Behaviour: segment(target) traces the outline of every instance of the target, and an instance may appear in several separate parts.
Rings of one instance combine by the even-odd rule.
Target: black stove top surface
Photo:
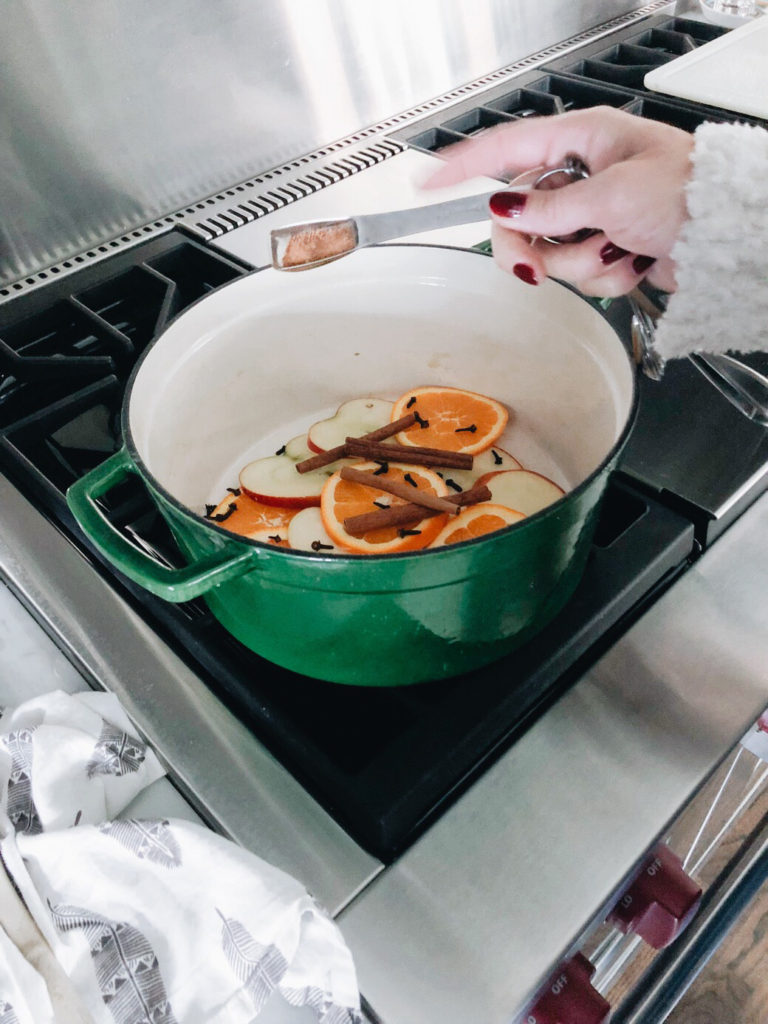
[[[642,385],[639,414],[629,451],[645,468],[645,478],[628,464],[611,479],[586,571],[577,592],[558,618],[523,648],[492,665],[456,679],[392,689],[340,686],[299,676],[268,663],[234,640],[215,620],[203,601],[169,605],[114,572],[84,540],[64,501],[68,486],[120,447],[120,412],[126,381],[139,355],[169,319],[205,294],[253,269],[176,229],[0,305],[0,468],[120,591],[363,847],[387,862],[404,849],[443,808],[506,747],[692,562],[707,539],[711,512],[664,483],[652,472],[653,453],[663,451],[666,408],[675,408],[681,388],[699,389],[695,369],[686,365],[659,385]],[[462,105],[438,123],[412,131],[412,145],[426,146],[522,103],[524,111],[553,112],[558,96],[587,104],[604,102],[599,86],[564,69],[531,73],[512,94],[496,88],[481,107]],[[126,536],[169,566],[183,564],[173,539],[138,477],[109,493],[107,514]],[[648,36],[613,47],[603,41],[588,70],[596,75],[606,64],[624,67],[650,42],[672,48],[663,25],[651,26]],[[697,426],[698,447],[688,453],[693,460],[705,458],[718,445],[717,418]],[[613,84],[615,105],[644,103],[647,99]],[[701,123],[700,112],[673,104],[676,116]],[[765,433],[752,434],[752,448],[766,444]],[[626,314],[620,302],[615,308],[617,328]]]

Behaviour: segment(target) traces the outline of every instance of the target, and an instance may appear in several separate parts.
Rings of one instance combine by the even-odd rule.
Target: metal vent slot
[[[262,193],[257,197],[222,211],[195,224],[194,228],[209,241],[243,224],[257,219],[359,172],[403,151],[404,146],[388,139],[381,142],[350,154],[315,169],[285,183],[276,184],[273,189]],[[276,176],[271,172],[255,182]]]

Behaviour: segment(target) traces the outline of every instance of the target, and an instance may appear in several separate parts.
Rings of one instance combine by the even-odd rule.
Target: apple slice
[[[376,398],[360,398],[348,401],[340,405],[334,416],[314,423],[310,428],[308,434],[308,446],[313,453],[321,453],[343,444],[348,436],[358,437],[389,424],[393,406],[392,402]]]
[[[296,471],[296,460],[285,454],[266,457],[253,461],[242,469],[239,476],[240,488],[250,497],[265,504],[290,508],[301,508],[320,505],[320,498],[324,483],[348,460],[341,460],[315,470],[302,474]]]
[[[291,520],[288,532],[288,542],[291,549],[306,551],[314,551],[320,553],[329,553],[333,552],[344,553],[331,539],[324,527],[320,509],[316,507],[307,507],[299,511]]]
[[[293,438],[285,444],[283,453],[288,457],[294,460],[294,462],[300,462],[310,457],[315,453],[309,448],[307,434],[303,434]]]
[[[349,460],[340,460],[305,474],[296,473],[296,464],[314,455],[308,444],[308,436],[304,434],[293,438],[284,445],[280,453],[253,461],[241,470],[239,482],[242,490],[250,497],[265,504],[296,509],[320,504],[320,496],[323,486],[329,477]]]
[[[485,474],[478,481],[487,485],[491,492],[491,501],[530,516],[556,501],[565,494],[564,490],[548,478],[532,471],[521,469],[515,469]]]
[[[472,469],[464,470],[440,470],[441,474],[447,482],[450,489],[454,491],[458,489],[467,490],[482,477],[491,473],[507,470],[517,470],[523,468],[519,461],[503,449],[492,445],[492,447],[474,455]]]

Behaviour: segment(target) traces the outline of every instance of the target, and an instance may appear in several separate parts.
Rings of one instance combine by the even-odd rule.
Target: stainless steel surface
[[[652,964],[648,974],[624,1002],[612,1020],[613,1024],[646,1024],[650,1021],[664,1021],[677,1004],[748,905],[768,879],[768,817],[764,817],[745,841],[740,851],[704,896],[699,910],[683,935]]]
[[[537,0],[422,3],[400,0],[381,5],[350,0],[262,0],[259,4],[230,0],[214,5],[198,0],[141,1],[95,5],[88,0],[19,0],[4,6],[0,54],[2,72],[0,158],[0,283],[23,279],[55,264],[59,267],[76,254],[96,253],[111,240],[132,241],[148,227],[190,212],[196,220],[207,197],[414,106],[579,33],[644,7],[638,0],[559,0],[543,5]]]
[[[341,916],[342,929],[355,954],[362,988],[374,1009],[389,1024],[507,1023],[532,994],[531,989],[570,949],[588,921],[601,918],[635,867],[639,858],[768,702],[768,546],[768,496],[764,496],[731,527],[663,598],[393,866],[380,875]]]
[[[93,686],[114,692],[142,733],[159,754],[180,789],[211,826],[303,882],[330,911],[335,912],[376,874],[382,865],[358,847],[254,737],[93,569],[83,556],[20,495],[4,477],[0,476],[0,506],[3,511],[3,528],[0,532],[0,575]]]

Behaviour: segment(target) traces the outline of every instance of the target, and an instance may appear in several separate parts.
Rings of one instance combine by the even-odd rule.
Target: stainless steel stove
[[[689,365],[672,365],[661,383],[643,382],[638,425],[609,491],[584,581],[563,614],[520,653],[468,677],[391,692],[334,686],[278,670],[238,645],[199,603],[165,606],[111,571],[81,537],[63,502],[67,486],[120,445],[118,413],[127,376],[141,352],[169,319],[213,289],[267,264],[269,230],[291,221],[404,207],[424,201],[417,187],[446,144],[505,120],[606,102],[692,130],[705,119],[732,120],[732,114],[650,95],[641,86],[645,70],[724,31],[654,2],[594,27],[335,143],[197,203],[113,247],[107,244],[6,285],[0,309],[0,575],[92,685],[114,691],[168,765],[172,779],[206,822],[298,877],[337,915],[356,961],[369,1015],[384,1024],[604,1020],[612,1002],[616,1021],[660,1021],[762,874],[763,823],[727,865],[716,856],[731,829],[760,806],[762,746],[739,743],[768,703],[768,554],[768,431],[743,419]],[[167,565],[181,556],[139,484],[114,496],[108,514],[128,536]],[[483,243],[483,233],[473,226],[430,233],[407,241],[470,246]],[[650,965],[617,1004],[620,977],[645,955]],[[628,309],[618,300],[608,312],[620,332],[627,331]],[[716,786],[703,811],[690,800],[706,785]],[[749,760],[754,770],[742,786],[734,766]],[[449,192],[489,191],[487,179]],[[752,364],[766,373],[768,360],[756,355]]]

